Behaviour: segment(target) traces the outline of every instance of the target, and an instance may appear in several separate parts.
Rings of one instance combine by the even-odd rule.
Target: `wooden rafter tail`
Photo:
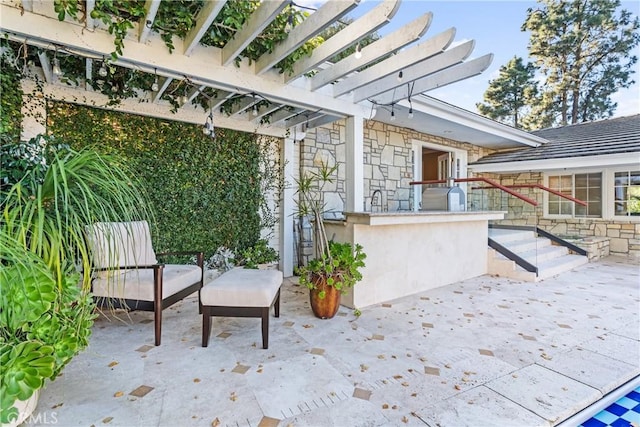
[[[293,73],[289,76],[285,77],[285,81],[289,81],[299,77],[317,66],[345,50],[356,42],[389,23],[398,10],[400,5],[400,0],[386,0],[380,4],[362,17],[351,23],[339,32],[314,49],[311,56],[300,60],[295,63],[293,67]]]
[[[160,0],[147,0],[145,3],[145,15],[140,19],[139,24],[138,39],[139,43],[145,43],[151,31],[151,28],[154,21],[160,5]]]
[[[183,45],[184,49],[183,53],[187,56],[191,54],[202,38],[206,33],[206,32],[227,2],[227,0],[209,0],[204,2],[204,6],[196,18],[196,24],[185,37]]]
[[[54,79],[51,63],[45,51],[38,52],[38,56],[46,82],[50,84],[52,83]]]
[[[291,30],[286,40],[276,46],[272,52],[261,56],[255,63],[255,70],[256,74],[262,74],[270,69],[296,49],[321,32],[335,21],[349,12],[356,7],[360,0],[350,0],[348,1],[329,1],[325,3],[315,12],[297,26]]]
[[[367,69],[341,81],[334,85],[334,96],[339,96],[354,90],[388,76],[395,75],[400,71],[439,53],[443,53],[452,42],[455,36],[455,28],[451,28],[417,45],[410,47],[387,59]]]
[[[475,41],[470,40],[459,45],[437,54],[430,57],[409,67],[402,69],[403,74],[403,78],[400,82],[395,73],[366,85],[354,91],[353,102],[359,102],[390,91],[394,102],[401,99],[405,99],[414,94],[422,92],[408,87],[407,84],[434,73],[451,67],[460,63],[471,54],[475,46]],[[379,101],[379,103],[388,103]]]
[[[311,78],[310,88],[313,91],[332,83],[348,74],[366,66],[378,60],[390,52],[394,52],[419,39],[425,34],[431,24],[433,15],[430,12],[423,15],[415,20],[392,33],[387,35],[365,47],[361,51],[362,57],[358,59],[352,55],[325,69],[320,71]]]
[[[160,81],[159,89],[155,95],[153,101],[155,103],[159,103],[163,94],[173,80],[173,78],[166,77],[162,77]]]
[[[255,38],[259,36],[262,32],[278,15],[290,2],[287,0],[273,0],[260,3],[262,4],[255,10],[247,20],[241,29],[234,34],[233,38],[226,43],[222,50],[222,65],[229,65]]]

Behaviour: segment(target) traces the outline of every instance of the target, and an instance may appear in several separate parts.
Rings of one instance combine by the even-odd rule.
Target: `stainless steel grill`
[[[456,186],[449,187],[428,187],[423,190],[422,195],[422,201],[421,210],[436,211],[466,211],[466,206],[465,195],[463,190]]]

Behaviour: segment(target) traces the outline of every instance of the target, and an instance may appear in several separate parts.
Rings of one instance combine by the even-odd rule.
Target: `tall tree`
[[[631,77],[637,57],[631,53],[640,42],[640,21],[637,17],[633,20],[630,11],[620,9],[620,0],[538,0],[542,7],[529,9],[522,30],[531,32],[528,48],[530,56],[536,60],[536,64],[545,78],[542,95],[537,106],[547,116],[554,115],[554,122],[563,125],[608,117],[612,116],[617,104],[610,99],[619,88],[627,88],[635,82]]]
[[[483,115],[518,128],[523,128],[522,119],[527,113],[538,91],[534,78],[536,69],[534,65],[530,63],[524,64],[523,58],[514,56],[507,64],[500,67],[499,75],[496,79],[489,82],[489,86],[483,96],[485,102],[476,104],[478,111]]]

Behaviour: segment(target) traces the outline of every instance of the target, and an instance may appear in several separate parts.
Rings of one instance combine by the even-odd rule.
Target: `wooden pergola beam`
[[[151,28],[160,5],[160,0],[146,0],[145,5],[145,16],[140,19],[138,31],[139,29],[138,41],[141,43],[145,43],[151,30]]]
[[[284,79],[288,81],[298,77],[317,66],[319,64],[333,57],[376,30],[389,23],[398,10],[400,5],[400,0],[386,0],[360,18],[353,22],[320,45],[314,49],[311,56],[298,60],[293,67],[293,73]]]
[[[451,28],[417,45],[411,47],[367,69],[337,83],[333,87],[334,96],[339,96],[387,76],[398,73],[405,68],[422,61],[445,50],[451,43],[455,35],[455,28]]]
[[[86,6],[85,25],[87,29],[92,30],[95,28],[95,21],[91,16],[91,14],[95,8],[95,0],[86,0]]]
[[[319,72],[311,78],[310,89],[314,91],[322,87],[332,83],[342,77],[358,69],[366,66],[391,52],[394,52],[411,43],[417,40],[425,34],[431,23],[433,14],[429,12],[423,15],[405,26],[365,47],[361,51],[362,57],[358,59],[353,56],[344,59]]]
[[[413,92],[412,96],[418,94],[422,93],[480,74],[488,68],[493,59],[493,54],[488,54],[477,58],[473,59],[440,71],[417,80],[414,83]],[[406,87],[388,92],[373,100],[378,103],[383,104],[395,103],[408,97],[408,92]]]
[[[228,41],[222,50],[222,65],[227,66],[268,26],[289,3],[289,0],[269,0],[261,3],[257,10],[252,13],[245,23],[242,29],[236,32],[231,40]]]
[[[209,0],[204,2],[204,7],[201,9],[196,18],[196,24],[184,38],[183,53],[189,57],[202,38],[228,0]]]
[[[353,94],[353,101],[358,102],[397,88],[403,87],[423,77],[460,63],[466,59],[472,52],[475,46],[475,40],[470,40],[461,44],[413,65],[409,67],[402,69],[403,77],[400,82],[395,73],[369,84],[355,90]],[[407,96],[411,95],[407,89]]]
[[[276,46],[273,52],[262,55],[255,63],[255,73],[259,75],[262,74],[270,69],[296,49],[318,34],[337,20],[356,7],[360,0],[342,0],[340,1],[327,1],[315,12],[297,26],[290,31],[286,40]]]
[[[52,83],[54,79],[51,63],[45,51],[39,51],[38,54],[39,61],[41,65],[44,77],[46,82],[50,84]]]
[[[156,103],[160,102],[162,96],[170,84],[173,80],[173,78],[165,77],[163,77],[159,80],[160,82],[159,88],[154,97],[153,102]]]

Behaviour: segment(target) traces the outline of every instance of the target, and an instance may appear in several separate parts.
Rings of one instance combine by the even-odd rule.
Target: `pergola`
[[[144,115],[203,124],[209,113],[186,101],[174,114],[170,104],[160,98],[175,79],[189,84],[188,102],[209,87],[216,90],[208,102],[215,126],[275,136],[284,138],[282,157],[286,159],[293,157],[293,140],[304,136],[305,130],[346,118],[346,210],[359,211],[363,205],[363,123],[379,111],[376,120],[385,121],[401,111],[415,110],[436,132],[443,120],[451,127],[457,126],[458,113],[442,103],[423,96],[425,92],[482,73],[491,63],[492,53],[468,60],[474,48],[474,40],[456,44],[454,27],[436,35],[427,35],[433,15],[428,12],[361,49],[358,43],[390,22],[401,5],[399,0],[384,0],[314,49],[311,55],[300,59],[294,65],[292,73],[280,73],[273,67],[306,42],[343,18],[359,6],[360,0],[331,0],[324,3],[306,19],[290,30],[285,40],[253,62],[238,56],[288,6],[294,4],[291,0],[264,0],[230,40],[222,47],[207,47],[199,43],[228,0],[206,0],[195,16],[195,25],[183,39],[173,38],[175,49],[171,54],[160,35],[150,30],[162,0],[146,0],[145,5],[146,15],[129,31],[122,54],[114,61],[115,65],[157,75],[159,80],[156,89],[140,95],[150,101],[142,103],[137,99],[126,99],[112,109]],[[87,17],[82,23],[71,19],[59,20],[51,0],[0,0],[0,33],[23,45],[84,58],[87,79],[91,79],[93,71],[114,49],[114,38],[102,23]],[[45,81],[44,92],[46,97],[106,108],[107,97],[96,92],[85,81],[73,86],[59,82],[49,56],[41,52],[39,70]],[[502,136],[494,132],[491,144],[513,143],[514,138],[531,145],[536,142],[505,129]],[[337,62],[330,62],[336,55],[356,45],[354,53]],[[218,107],[231,98],[236,98],[232,111],[221,113]],[[90,17],[96,0],[86,0],[83,4],[85,16]],[[439,115],[428,112],[445,111],[448,116],[437,123],[428,119]],[[286,201],[282,217],[286,229],[291,207]],[[262,119],[268,115],[268,124]]]
[[[161,96],[173,79],[186,79],[193,86],[189,101],[206,87],[217,89],[216,96],[210,101],[218,126],[277,135],[297,125],[310,128],[348,117],[358,116],[369,117],[374,105],[390,106],[438,87],[481,73],[491,63],[491,53],[472,60],[466,60],[473,51],[474,41],[467,41],[451,48],[455,35],[454,27],[430,37],[425,36],[433,15],[427,12],[404,26],[338,62],[332,64],[329,59],[349,48],[390,22],[400,7],[400,0],[385,0],[314,49],[311,55],[296,62],[292,73],[281,74],[273,67],[302,45],[345,16],[359,6],[360,0],[328,0],[307,19],[291,29],[286,40],[251,64],[246,58],[235,64],[239,55],[292,1],[288,0],[264,0],[230,41],[221,48],[200,46],[200,41],[225,5],[227,0],[206,1],[195,17],[196,23],[184,39],[174,40],[175,50],[171,54],[157,33],[150,30],[162,0],[149,0],[145,2],[146,15],[129,34],[123,54],[115,61],[116,65],[156,74],[161,78],[157,90],[149,95],[155,105],[162,105]],[[113,35],[109,34],[104,25],[89,18],[83,24],[70,19],[59,21],[50,0],[2,0],[0,7],[0,29],[12,40],[43,49],[85,57],[88,78],[93,67],[113,50]],[[52,71],[52,65],[47,55],[40,55],[40,63],[47,85],[57,85],[57,78]],[[241,96],[230,115],[217,113],[216,107],[229,98]],[[87,0],[85,16],[89,17],[96,1]],[[270,104],[256,112],[252,107],[264,99]],[[260,118],[271,114],[269,125],[260,124]],[[82,84],[73,89],[80,92],[89,90]],[[181,109],[194,109],[188,101]]]

